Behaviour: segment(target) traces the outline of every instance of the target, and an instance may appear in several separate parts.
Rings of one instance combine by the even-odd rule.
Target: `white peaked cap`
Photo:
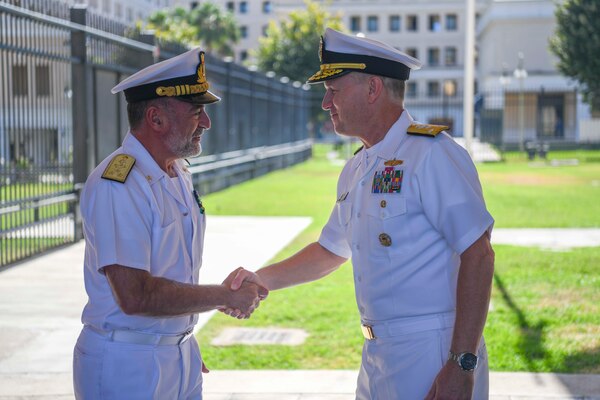
[[[317,83],[344,75],[352,71],[384,76],[401,80],[408,80],[410,71],[419,69],[422,65],[420,61],[404,53],[385,43],[364,37],[352,36],[327,28],[321,39],[319,54],[321,62],[320,70],[308,79],[308,83]]]
[[[216,102],[221,99],[208,90],[209,84],[206,79],[206,75],[204,59],[204,52],[196,48],[172,58],[149,66],[128,77],[110,90],[113,94],[123,91],[128,103],[160,98],[174,97],[180,100],[198,104],[208,104]]]

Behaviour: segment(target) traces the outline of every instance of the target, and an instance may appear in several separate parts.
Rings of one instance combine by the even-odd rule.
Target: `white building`
[[[577,141],[587,133],[580,134],[580,121],[588,119],[591,112],[576,93],[574,84],[558,72],[555,66],[557,59],[549,50],[548,42],[556,27],[555,14],[556,1],[551,0],[476,0],[477,31],[476,36],[477,57],[476,72],[476,135],[481,133],[491,141],[521,144],[525,141]],[[465,0],[319,0],[331,13],[340,14],[348,31],[383,41],[421,60],[424,65],[422,69],[412,72],[407,87],[407,106],[415,118],[423,122],[449,124],[454,135],[462,136],[465,41]],[[292,10],[305,7],[302,0],[211,0],[233,13],[242,28],[242,39],[235,47],[235,58],[237,62],[253,63],[251,50],[257,48],[259,37],[264,34],[269,19],[284,19]]]
[[[94,13],[102,15],[123,23],[133,25],[136,21],[145,20],[154,12],[158,10],[170,7],[176,1],[170,0],[64,0],[62,1],[71,5],[76,4],[87,4],[89,10]]]
[[[477,29],[477,39],[479,50],[478,79],[480,92],[492,94],[486,97],[485,109],[488,113],[481,118],[498,119],[497,125],[502,127],[502,137],[504,142],[521,143],[528,141],[579,141],[580,122],[590,118],[590,108],[583,104],[576,92],[574,82],[560,74],[555,67],[558,60],[550,51],[548,43],[556,28],[554,2],[545,0],[493,0],[488,6],[480,19]]]

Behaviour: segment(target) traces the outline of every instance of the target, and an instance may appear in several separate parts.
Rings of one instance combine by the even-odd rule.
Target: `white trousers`
[[[423,331],[365,341],[363,348],[361,368],[359,374],[356,395],[356,400],[423,400],[429,391],[437,375],[448,359],[448,353],[452,336],[452,327],[448,328]],[[482,337],[478,352],[478,368],[474,371],[475,377],[475,385],[472,400],[486,400],[489,396],[489,377],[487,353],[485,343]]]
[[[193,336],[181,345],[146,345],[112,342],[88,328],[84,328],[79,337],[74,350],[73,369],[74,390],[76,399],[94,400],[99,399],[125,399],[129,400],[170,399],[202,399],[202,374],[201,369],[202,361],[197,342]]]

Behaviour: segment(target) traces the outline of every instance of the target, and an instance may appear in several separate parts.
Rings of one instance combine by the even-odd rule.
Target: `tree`
[[[154,30],[157,37],[165,40],[200,46],[207,51],[224,56],[233,54],[232,45],[238,41],[240,36],[239,29],[232,14],[224,11],[213,3],[205,2],[190,11],[188,11],[181,7],[177,7],[173,9],[157,11],[150,16],[145,28]]]
[[[272,71],[281,76],[286,76],[292,80],[304,81],[319,69],[318,46],[320,37],[327,27],[342,31],[343,27],[340,16],[331,14],[318,4],[310,0],[305,0],[306,9],[291,12],[287,20],[283,20],[278,23],[271,21],[267,29],[266,37],[260,39],[260,44],[256,55],[259,68],[264,71]]]
[[[191,25],[197,28],[197,37],[208,52],[215,52],[224,55],[233,55],[233,50],[232,45],[240,40],[240,31],[237,25],[236,21],[231,12],[224,12],[215,4],[208,2],[204,2],[198,7],[194,8],[189,16],[189,21]]]
[[[558,68],[561,73],[576,80],[580,85],[586,102],[592,106],[592,110],[600,111],[600,23],[600,2],[596,0],[567,0],[561,5],[557,5],[556,12],[557,28],[554,36],[550,41],[550,49],[559,59]]]

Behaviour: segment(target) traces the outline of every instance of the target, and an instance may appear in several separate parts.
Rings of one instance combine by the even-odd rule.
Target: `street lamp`
[[[519,147],[520,151],[524,151],[524,85],[524,80],[528,75],[527,71],[524,66],[524,54],[519,51],[518,56],[519,60],[516,68],[513,73],[514,77],[519,80],[519,94],[518,98],[519,106],[519,112],[518,116],[519,120]]]
[[[449,122],[448,111],[448,98],[455,96],[456,92],[456,82],[453,80],[445,80],[443,84],[443,114],[444,124],[451,126],[448,122]]]

